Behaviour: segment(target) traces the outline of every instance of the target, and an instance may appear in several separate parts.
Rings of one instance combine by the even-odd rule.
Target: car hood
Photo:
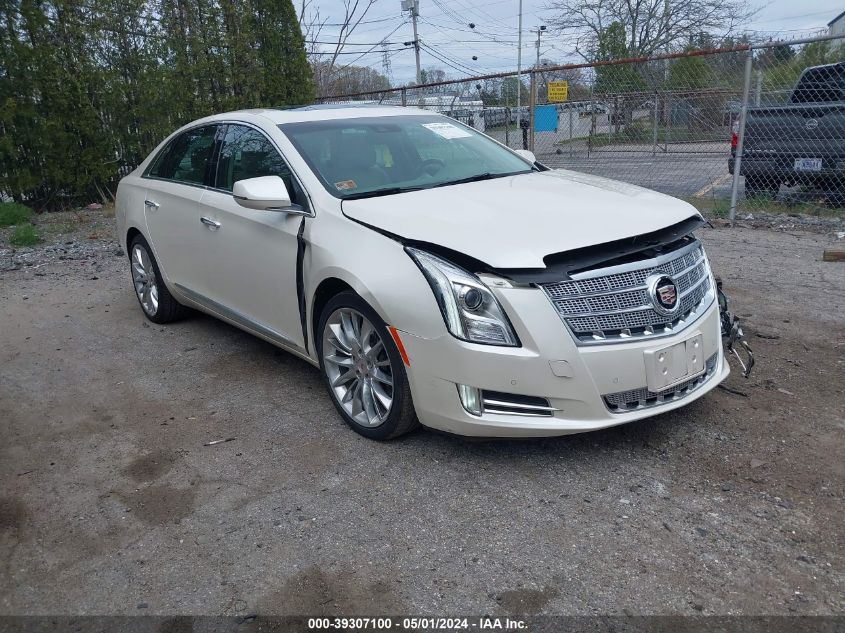
[[[546,267],[543,258],[547,255],[618,240],[659,230],[700,214],[692,205],[666,195],[625,183],[572,171],[552,170],[410,192],[389,196],[342,201],[342,210],[347,217],[411,241],[435,244],[467,255],[493,268],[512,269]]]

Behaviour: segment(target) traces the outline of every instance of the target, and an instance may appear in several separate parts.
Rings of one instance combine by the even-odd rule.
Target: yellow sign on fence
[[[564,80],[565,81],[549,81],[547,90],[548,102],[552,103],[563,102],[567,101],[568,97],[568,82]]]

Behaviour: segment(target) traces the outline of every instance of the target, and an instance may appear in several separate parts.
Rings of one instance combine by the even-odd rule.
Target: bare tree
[[[647,56],[658,52],[682,47],[694,37],[702,33],[719,34],[719,40],[732,33],[759,10],[749,6],[747,0],[550,0],[546,7],[556,13],[551,22],[561,33],[574,36],[574,50],[586,60],[593,61],[596,57],[599,39],[612,24],[619,23],[625,32],[627,54],[631,56]]]
[[[299,20],[304,36],[308,58],[313,70],[316,89],[318,94],[325,94],[333,88],[333,83],[338,77],[338,60],[350,38],[377,0],[343,0],[343,16],[338,22],[329,23],[330,18],[322,16],[318,7],[314,5],[314,0],[300,0],[299,11]],[[330,26],[338,27],[338,31],[326,28]],[[327,36],[327,30],[331,30],[332,34]]]

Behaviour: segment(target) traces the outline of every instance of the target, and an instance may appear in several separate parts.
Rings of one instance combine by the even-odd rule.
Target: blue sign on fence
[[[557,108],[553,105],[547,105],[543,106],[535,106],[534,125],[535,132],[553,131],[557,131],[558,116],[557,115]]]

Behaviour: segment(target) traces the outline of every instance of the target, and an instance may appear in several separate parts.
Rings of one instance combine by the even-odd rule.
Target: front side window
[[[194,184],[204,184],[207,170],[212,156],[217,126],[205,126],[189,130],[176,137],[162,153],[156,158],[147,174],[152,177]]]
[[[445,117],[436,115],[402,115],[391,117],[370,117],[290,123],[279,126],[332,195],[341,198],[359,198],[448,185],[466,181],[500,177],[532,172],[532,166],[495,142],[472,129]]]
[[[300,203],[303,198],[289,168],[282,157],[269,140],[259,131],[249,127],[240,125],[228,125],[218,160],[216,183],[216,188],[231,191],[235,182],[251,178],[272,175],[276,175],[282,178],[294,203]]]

